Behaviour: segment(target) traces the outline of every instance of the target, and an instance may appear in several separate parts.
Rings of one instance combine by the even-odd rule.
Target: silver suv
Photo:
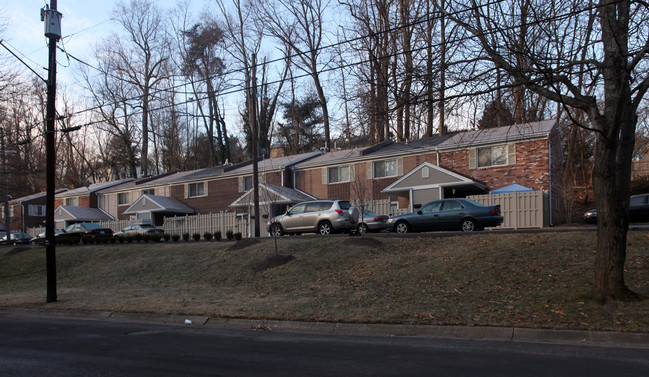
[[[344,232],[354,230],[359,218],[359,210],[347,201],[341,200],[316,200],[299,203],[282,215],[273,217],[268,224],[267,229],[272,236],[276,237],[286,234],[295,234],[313,232],[323,235],[331,234],[335,232]]]

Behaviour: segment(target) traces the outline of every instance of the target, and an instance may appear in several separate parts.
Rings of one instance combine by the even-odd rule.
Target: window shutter
[[[351,182],[355,181],[355,164],[351,164],[350,166],[349,164],[349,176],[350,182]]]
[[[204,196],[208,196],[208,189],[209,185],[207,181],[206,182],[202,182],[203,188],[203,194]]]
[[[328,183],[328,169],[325,167],[326,168],[322,168],[322,185],[327,185]]]
[[[510,143],[512,144],[508,144],[508,164],[511,165],[516,164],[516,144],[514,143]]]
[[[189,184],[185,184],[184,187],[184,198],[188,198],[188,190]]]
[[[403,158],[398,158],[397,161],[397,176],[402,176],[403,174]]]
[[[243,192],[244,190],[244,177],[238,177],[238,192]]]
[[[476,158],[477,150],[474,148],[468,150],[469,154],[469,169],[476,169],[477,165],[476,162]]]
[[[368,180],[373,179],[373,163],[371,162],[367,162],[366,165],[366,177]]]

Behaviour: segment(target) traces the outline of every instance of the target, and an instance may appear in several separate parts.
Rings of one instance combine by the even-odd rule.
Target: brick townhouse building
[[[369,147],[277,157],[259,160],[260,202],[278,204],[278,210],[300,201],[312,198],[336,198],[350,200],[389,200],[392,207],[411,210],[433,199],[481,194],[507,185],[516,184],[548,193],[549,206],[556,222],[563,218],[562,193],[560,182],[562,153],[559,134],[554,120],[537,122],[482,130],[465,131],[400,143],[388,141]],[[144,179],[113,182],[93,191],[94,196],[83,200],[79,196],[77,205],[97,208],[116,219],[150,219],[159,224],[167,216],[210,213],[226,211],[247,212],[251,203],[253,165],[249,161],[244,163],[168,174]],[[57,196],[58,203],[62,204],[75,193],[83,193],[83,187]]]

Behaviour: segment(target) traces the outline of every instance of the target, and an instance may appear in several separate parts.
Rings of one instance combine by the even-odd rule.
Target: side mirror
[[[418,215],[422,215],[424,213],[420,210],[419,210],[416,212]]]

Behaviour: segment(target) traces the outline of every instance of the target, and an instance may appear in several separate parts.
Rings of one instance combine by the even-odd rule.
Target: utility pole
[[[251,105],[249,111],[251,115],[251,143],[253,166],[253,180],[254,214],[254,237],[260,237],[260,221],[259,198],[258,160],[258,154],[257,150],[258,138],[257,111],[256,107],[257,99],[256,60],[256,54],[252,54],[251,80],[252,82],[250,94],[250,103]]]
[[[0,144],[2,163],[2,168],[4,183],[4,189],[5,193],[4,202],[4,210],[5,226],[7,243],[10,244],[11,242],[11,215],[9,205],[8,183],[7,178],[6,157],[6,153],[4,139],[4,129],[0,128]]]
[[[56,261],[54,223],[55,185],[55,128],[56,108],[55,104],[56,90],[56,45],[61,36],[61,19],[62,15],[57,10],[57,0],[51,0],[49,9],[46,5],[41,11],[41,20],[45,22],[45,35],[49,41],[49,56],[47,90],[46,125],[46,130],[45,134],[46,142],[46,244],[47,297],[45,301],[49,303],[57,301],[56,282]]]

